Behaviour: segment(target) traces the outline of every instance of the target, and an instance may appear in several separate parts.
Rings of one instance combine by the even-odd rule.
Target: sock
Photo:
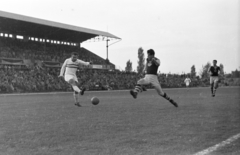
[[[213,95],[213,87],[211,87],[211,91]]]
[[[138,84],[136,85],[134,90],[136,91],[134,92],[142,92],[143,90],[141,85]]]
[[[79,101],[79,93],[75,91],[74,94],[73,93],[75,103],[78,103]]]
[[[171,99],[165,92],[163,96],[163,97],[168,100],[172,100]]]
[[[217,93],[216,92],[216,89],[213,89],[213,94]]]
[[[76,86],[72,86],[74,91],[80,93],[81,90]]]

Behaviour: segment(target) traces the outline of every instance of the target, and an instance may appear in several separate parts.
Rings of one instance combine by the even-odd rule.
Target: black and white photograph
[[[240,155],[240,0],[0,0],[0,155]]]

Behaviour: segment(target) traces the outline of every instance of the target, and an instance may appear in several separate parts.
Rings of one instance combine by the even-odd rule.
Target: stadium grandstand
[[[120,39],[120,38],[107,32],[84,28],[50,21],[16,14],[0,11],[0,20],[1,52],[1,64],[11,64],[20,65],[29,64],[27,60],[31,59],[34,60],[42,60],[44,65],[50,66],[51,65],[56,66],[61,65],[63,59],[69,56],[69,52],[74,51],[79,53],[81,59],[87,61],[91,58],[94,63],[93,68],[106,69],[113,69],[115,68],[114,64],[110,63],[92,52],[86,49],[81,47],[81,43],[88,40],[92,39],[99,40]]]
[[[64,84],[56,78],[60,68],[63,62],[73,51],[79,53],[79,58],[85,61],[92,61],[93,63],[92,68],[88,70],[107,70],[115,70],[115,65],[108,61],[108,57],[105,59],[99,56],[93,52],[81,47],[81,43],[88,40],[103,41],[108,41],[121,38],[107,32],[100,31],[81,27],[74,26],[56,22],[36,18],[0,11],[0,65],[1,71],[0,92],[12,91],[16,91],[16,89],[28,91],[43,90],[41,91],[52,90],[52,85],[56,86],[55,90],[61,90]],[[28,86],[23,83],[31,83],[32,86]],[[33,81],[30,80],[30,77],[34,77],[34,79],[31,78]],[[27,74],[32,76],[26,77]],[[32,88],[26,88],[28,87],[34,87]]]
[[[142,76],[134,72],[127,72],[117,70],[115,65],[108,61],[108,57],[105,59],[99,56],[93,52],[81,47],[81,43],[88,40],[101,41],[106,41],[108,46],[108,40],[121,40],[121,38],[107,32],[100,31],[44,20],[6,12],[0,11],[0,93],[23,92],[36,92],[59,91],[72,91],[70,86],[63,80],[58,77],[60,70],[60,68],[64,60],[69,57],[71,52],[78,52],[81,60],[93,62],[92,68],[80,68],[78,74],[80,85],[85,87],[89,90],[129,89],[131,89],[135,86],[136,82]],[[168,88],[185,87],[184,80],[187,74],[177,75],[179,74],[169,74],[159,73],[158,77],[161,82],[163,88]],[[204,86],[208,86],[209,84],[208,78],[201,78],[193,76],[195,77],[191,77],[191,87]],[[226,81],[222,80],[222,85],[239,85],[239,80],[231,80]]]

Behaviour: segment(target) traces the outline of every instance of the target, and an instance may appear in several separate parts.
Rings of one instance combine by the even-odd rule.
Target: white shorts
[[[159,83],[157,75],[154,75],[148,74],[146,75],[145,76],[145,77],[139,80],[137,83],[141,85],[146,85],[151,84],[155,87],[161,86],[160,85],[160,83]]]
[[[164,93],[158,80],[158,79],[157,75],[154,75],[148,74],[146,75],[145,76],[145,77],[141,79],[137,82],[137,84],[144,85],[152,84],[152,85],[157,91],[160,95],[163,95]]]
[[[189,86],[190,83],[186,82],[186,86]]]
[[[210,76],[210,84],[215,83],[219,81],[219,78],[216,76]]]
[[[72,79],[77,82],[78,82],[78,80],[76,76],[77,75],[65,75],[64,78],[66,82],[69,82],[70,79]]]

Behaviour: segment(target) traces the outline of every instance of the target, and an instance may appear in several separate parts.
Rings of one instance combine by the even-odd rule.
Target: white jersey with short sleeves
[[[76,73],[76,72],[80,65],[90,65],[90,63],[89,62],[85,62],[79,59],[77,59],[74,63],[71,58],[67,58],[69,59],[66,59],[62,66],[60,74],[60,76],[63,76],[63,74],[68,75],[74,75],[75,77]]]
[[[190,83],[191,81],[191,79],[190,78],[186,78],[184,82],[186,83]]]

